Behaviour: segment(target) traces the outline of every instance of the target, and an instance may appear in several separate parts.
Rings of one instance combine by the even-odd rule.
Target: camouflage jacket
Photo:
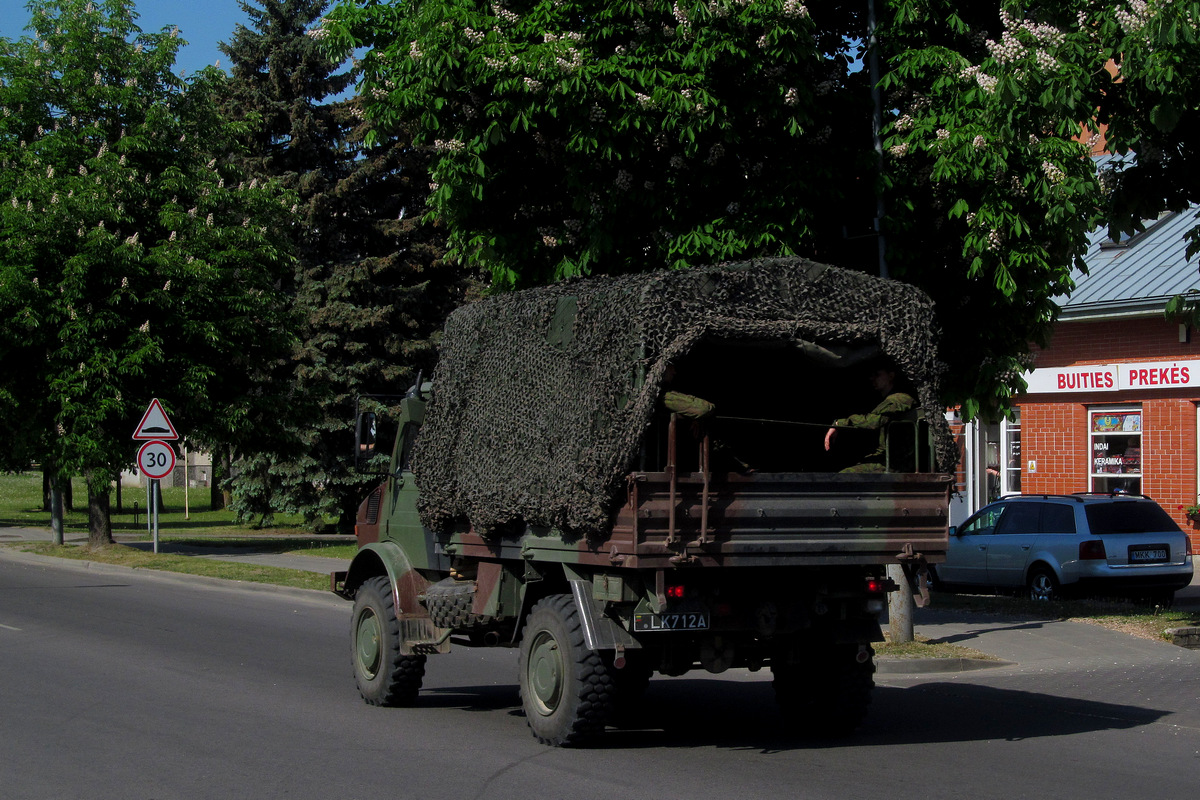
[[[707,418],[714,412],[715,408],[714,404],[701,398],[675,391],[667,391],[663,398],[663,403],[667,409],[689,419],[700,420]]]
[[[869,430],[880,430],[877,448],[865,457],[866,461],[883,463],[886,449],[886,424],[894,416],[912,410],[916,404],[915,399],[907,393],[896,392],[887,396],[868,414],[855,414],[848,417],[835,420],[832,425],[836,428],[855,428]]]

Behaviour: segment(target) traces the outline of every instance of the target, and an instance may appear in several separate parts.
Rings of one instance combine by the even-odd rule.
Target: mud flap
[[[613,620],[604,615],[592,597],[592,583],[586,580],[570,580],[569,583],[574,601],[578,609],[586,647],[593,651],[628,649],[640,649],[641,645],[632,635]]]

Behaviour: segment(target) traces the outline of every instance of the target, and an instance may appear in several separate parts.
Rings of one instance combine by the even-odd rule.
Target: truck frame
[[[945,556],[951,486],[943,417],[926,407],[887,422],[885,472],[836,471],[813,444],[830,424],[797,418],[850,402],[869,403],[850,376],[881,351],[877,333],[856,338],[840,334],[781,352],[778,338],[700,337],[667,360],[697,377],[694,384],[733,412],[699,424],[657,406],[650,409],[635,451],[625,462],[602,526],[574,528],[529,518],[503,519],[487,526],[462,513],[447,522],[429,509],[419,475],[430,459],[448,457],[418,443],[448,397],[439,394],[440,378],[417,384],[391,408],[398,427],[384,479],[362,504],[355,529],[360,549],[348,569],[331,575],[331,590],[352,602],[351,653],[357,687],[368,704],[402,706],[417,702],[428,656],[449,653],[454,646],[517,648],[521,703],[533,736],[551,746],[575,745],[602,731],[618,709],[634,705],[654,674],[770,668],[775,697],[801,730],[832,735],[846,734],[861,724],[873,689],[873,644],[883,640],[879,621],[888,593],[899,588],[885,576],[888,564],[903,564],[910,573]],[[794,271],[800,280],[841,279],[841,270],[794,261],[711,270],[720,279]],[[770,393],[772,371],[806,369],[829,387],[820,398],[782,399]],[[376,464],[375,413],[362,411],[357,422],[356,460]],[[659,397],[653,364],[641,358],[629,385]],[[713,364],[737,362],[745,379],[730,383]],[[931,375],[921,375],[924,400],[935,396]],[[925,319],[913,335],[933,337]],[[793,405],[792,419],[776,413]]]

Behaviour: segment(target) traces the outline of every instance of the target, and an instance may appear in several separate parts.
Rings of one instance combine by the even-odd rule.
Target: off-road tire
[[[587,649],[578,612],[571,594],[559,594],[542,599],[533,606],[523,627],[518,660],[520,692],[523,707],[531,732],[542,743],[553,746],[575,745],[603,731],[612,711],[615,684],[600,654]]]
[[[386,576],[378,576],[369,579],[359,586],[356,592],[351,627],[351,656],[358,690],[366,703],[379,706],[402,706],[411,704],[417,697],[424,676],[426,657],[422,655],[403,655],[400,651],[399,625],[390,583]]]
[[[873,676],[875,669],[873,648],[867,645],[868,660],[858,662],[859,644],[854,644],[814,645],[804,662],[797,664],[778,662],[772,664],[773,684],[776,699],[795,727],[807,735],[819,737],[837,737],[849,735],[859,727],[868,710],[874,685]]]
[[[440,628],[458,629],[467,626],[471,619],[471,610],[473,606],[476,587],[474,582],[457,582],[452,579],[445,579],[426,588],[424,603],[433,624]]]

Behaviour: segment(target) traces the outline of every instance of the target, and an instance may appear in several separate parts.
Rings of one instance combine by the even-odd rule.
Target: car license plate
[[[1164,547],[1145,547],[1141,548],[1130,548],[1129,553],[1129,563],[1152,563],[1167,562],[1169,553],[1168,548]]]
[[[634,631],[708,630],[710,625],[708,612],[680,612],[676,613],[653,614],[645,613],[634,615]]]

